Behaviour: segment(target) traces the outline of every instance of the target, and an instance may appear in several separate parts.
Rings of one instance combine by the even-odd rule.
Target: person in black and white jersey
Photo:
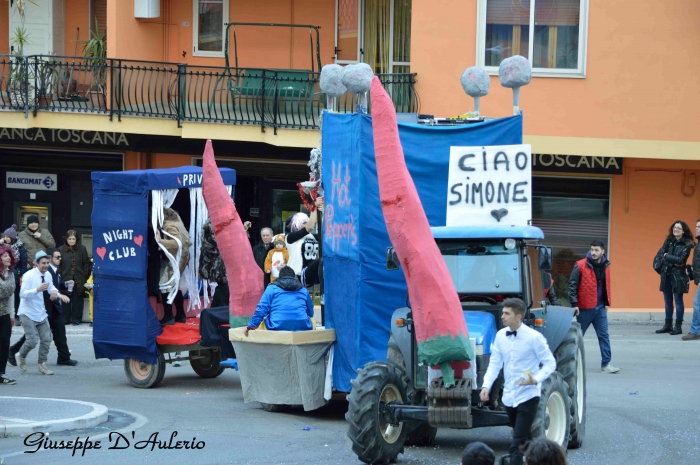
[[[286,265],[292,268],[304,287],[310,287],[320,282],[319,275],[319,245],[317,240],[312,233],[317,223],[318,212],[323,212],[323,199],[319,197],[315,201],[316,209],[308,216],[303,213],[297,213],[289,218],[286,225],[287,236],[286,237],[287,248],[289,255],[289,263]]]

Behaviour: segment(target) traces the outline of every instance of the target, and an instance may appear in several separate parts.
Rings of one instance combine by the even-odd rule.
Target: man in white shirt
[[[531,438],[531,429],[539,403],[541,392],[541,383],[549,377],[556,369],[556,361],[544,337],[539,332],[521,323],[527,308],[522,300],[515,298],[504,300],[501,319],[505,327],[498,332],[494,341],[487,371],[484,377],[480,398],[483,402],[488,402],[491,388],[498,377],[501,367],[505,376],[502,400],[514,431],[510,449],[511,464],[523,464],[523,455],[518,448]]]
[[[48,272],[50,258],[43,250],[36,253],[34,262],[37,267],[24,274],[20,291],[20,304],[18,312],[27,340],[22,346],[19,352],[19,370],[26,373],[26,355],[40,342],[38,361],[38,373],[46,375],[54,374],[46,365],[49,350],[52,337],[46,309],[54,300],[59,299],[65,303],[69,302],[69,298],[58,293],[52,282],[52,277]]]

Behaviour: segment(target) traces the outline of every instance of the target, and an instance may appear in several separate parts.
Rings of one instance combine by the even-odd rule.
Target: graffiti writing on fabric
[[[105,260],[105,256],[112,261],[136,256],[136,248],[130,245],[133,243],[142,248],[143,240],[143,235],[134,236],[133,229],[115,229],[102,233],[105,243],[105,247],[96,247],[96,254],[103,260]],[[110,251],[106,246],[110,246]]]
[[[347,217],[340,220],[336,219],[336,212],[340,218],[344,216],[352,203],[349,192],[349,187],[351,179],[349,168],[346,164],[343,171],[343,165],[332,162],[332,181],[331,200],[325,207],[325,233],[332,249],[336,250],[340,247],[341,243],[346,242],[353,246],[357,244],[357,237],[354,216],[351,212]]]
[[[451,147],[447,191],[447,216],[446,221],[448,226],[457,226],[479,224],[526,225],[531,219],[531,186],[532,158],[530,145],[512,145],[508,146],[465,147]]]
[[[177,178],[178,185],[185,187],[201,186],[203,178],[203,174],[184,174],[181,180],[179,176]]]

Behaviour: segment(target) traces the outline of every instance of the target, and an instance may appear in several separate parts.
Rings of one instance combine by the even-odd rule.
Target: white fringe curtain
[[[168,282],[160,286],[162,292],[168,292],[167,302],[172,303],[178,290],[182,290],[183,294],[189,292],[188,310],[207,308],[210,303],[208,287],[212,296],[216,287],[216,283],[211,283],[207,280],[202,280],[201,287],[204,291],[202,300],[199,295],[200,287],[198,268],[200,258],[203,227],[209,217],[207,207],[202,194],[202,187],[189,188],[190,198],[190,217],[189,234],[191,244],[189,248],[189,261],[181,277],[179,270],[179,264],[182,253],[182,244],[177,238],[162,230],[163,233],[177,242],[178,246],[178,252],[174,258],[160,243],[159,247],[168,259],[173,269],[173,275]],[[172,206],[179,189],[152,190],[152,211],[151,220],[154,233],[158,228],[162,228],[164,219],[163,209]],[[232,195],[232,185],[226,186],[229,195]]]
[[[158,243],[158,246],[169,261],[173,270],[171,278],[165,283],[160,285],[160,292],[168,292],[167,301],[171,305],[179,289],[180,278],[179,265],[182,253],[182,244],[179,239],[162,230],[164,219],[163,209],[171,207],[178,193],[178,189],[166,189],[162,190],[151,190],[152,202],[151,220],[154,233],[160,228],[164,234],[177,242],[178,246],[178,252],[174,258],[162,244]]]

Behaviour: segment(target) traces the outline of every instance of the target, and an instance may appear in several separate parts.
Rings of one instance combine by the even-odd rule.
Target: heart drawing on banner
[[[508,210],[504,208],[499,209],[491,211],[491,215],[499,222],[504,217],[508,214]]]
[[[137,236],[135,236],[133,240],[140,248],[142,246],[143,238],[142,234]]]
[[[106,247],[98,247],[96,250],[97,254],[99,255],[102,260],[104,260],[104,257],[107,251]]]

